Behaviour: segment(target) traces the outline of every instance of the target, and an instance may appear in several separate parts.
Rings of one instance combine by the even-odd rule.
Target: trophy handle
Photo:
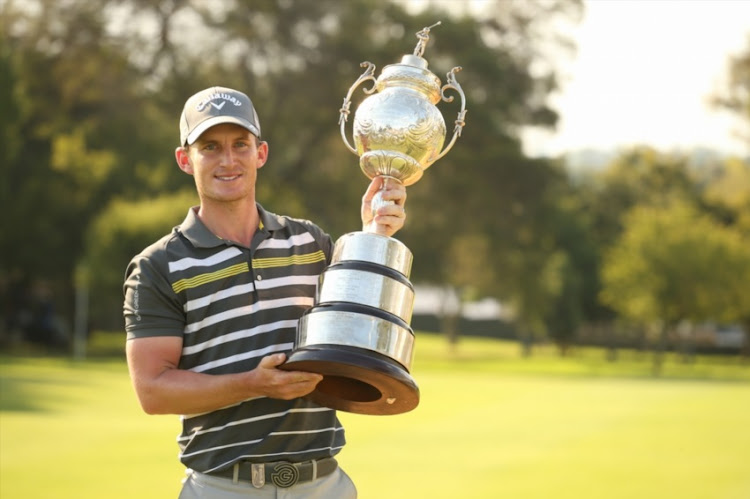
[[[358,78],[350,88],[344,100],[340,113],[339,121],[342,139],[349,150],[354,154],[358,154],[355,148],[350,144],[345,132],[345,125],[348,119],[348,115],[350,114],[351,98],[353,93],[357,87],[366,81],[372,80],[373,86],[369,89],[363,89],[364,92],[369,95],[373,93],[376,89],[375,85],[376,81],[375,77],[373,76],[375,71],[375,65],[367,61],[360,63],[360,67],[367,67],[363,74]]]
[[[455,74],[463,69],[459,65],[446,74],[447,83],[441,89],[441,96],[443,101],[449,103],[454,100],[454,96],[445,96],[446,90],[454,90],[458,92],[461,98],[461,108],[455,121],[454,133],[450,142],[437,157],[434,161],[441,159],[453,146],[460,135],[465,124],[465,117],[467,112],[466,107],[466,98],[461,86],[456,79]]]

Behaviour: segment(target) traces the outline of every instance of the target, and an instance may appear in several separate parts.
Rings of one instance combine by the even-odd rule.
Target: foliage
[[[744,51],[731,58],[730,62],[728,84],[726,89],[714,97],[713,101],[716,106],[724,108],[732,112],[741,119],[741,126],[737,132],[738,136],[746,141],[750,148],[750,34],[747,35],[747,45]]]
[[[623,216],[634,207],[639,205],[662,206],[669,203],[675,197],[697,199],[699,195],[698,187],[691,177],[688,159],[685,155],[659,152],[650,147],[642,146],[622,151],[607,167],[593,178],[586,191],[586,208],[591,211],[591,226],[595,239],[600,244],[606,245],[618,237],[622,230]]]
[[[457,288],[464,299],[491,296],[512,307],[517,328],[526,339],[551,338],[564,348],[573,342],[581,323],[611,321],[619,313],[654,318],[657,307],[670,317],[681,315],[690,299],[701,301],[687,317],[740,318],[750,324],[750,310],[736,287],[730,295],[725,285],[744,272],[742,252],[750,230],[750,170],[746,159],[717,159],[698,172],[686,156],[659,152],[645,146],[623,151],[600,173],[574,183],[559,160],[524,157],[518,131],[525,126],[554,127],[557,116],[548,99],[558,86],[554,63],[561,47],[570,47],[559,26],[578,20],[583,7],[579,0],[488,2],[485,12],[469,17],[467,8],[443,12],[434,3],[421,12],[407,13],[404,2],[268,0],[233,2],[110,0],[104,2],[29,0],[0,6],[0,174],[0,201],[6,218],[0,237],[0,294],[2,298],[40,282],[50,285],[65,316],[72,317],[75,274],[90,276],[92,326],[120,327],[121,274],[129,258],[177,224],[194,201],[192,181],[174,165],[178,114],[187,96],[215,83],[245,89],[256,104],[270,151],[269,163],[259,172],[258,199],[270,211],[314,220],[335,237],[359,228],[359,199],[368,181],[339,137],[338,112],[343,96],[362,71],[358,64],[368,59],[380,69],[412,51],[418,30],[439,21],[424,55],[438,77],[457,65],[464,68],[457,76],[468,98],[466,128],[452,151],[432,167],[409,191],[407,226],[397,235],[416,256],[411,280]],[[602,301],[604,251],[626,243],[635,233],[644,239],[674,236],[669,245],[657,245],[643,279],[663,278],[653,303],[625,307],[613,297]],[[746,54],[739,54],[732,63],[731,86],[721,102],[746,120]],[[606,267],[628,267],[626,255],[613,249],[606,253]],[[700,278],[701,296],[685,297],[682,284]],[[456,102],[438,104],[448,125],[456,118]],[[675,199],[695,211],[678,216]],[[707,245],[701,252],[683,250],[690,242]],[[706,241],[697,241],[697,226],[706,230]],[[709,259],[722,258],[713,270],[706,267]],[[353,109],[366,97],[358,90]]]
[[[710,181],[706,187],[703,197],[709,211],[715,213],[717,217],[739,230],[746,236],[750,236],[750,163],[733,157],[725,162],[724,167],[720,169]]]
[[[604,287],[601,298],[624,317],[643,323],[663,321],[673,325],[685,319],[697,323],[713,320],[726,321],[738,321],[750,307],[750,296],[746,291],[750,276],[750,248],[737,232],[719,225],[709,217],[698,213],[694,207],[682,201],[676,201],[663,209],[641,206],[634,208],[625,218],[625,231],[605,256],[603,271]]]
[[[187,212],[188,207],[199,205],[198,196],[193,189],[186,189],[170,195],[163,195],[157,198],[131,201],[116,198],[92,222],[87,235],[87,245],[90,249],[84,264],[89,272],[88,284],[90,288],[92,318],[95,323],[104,324],[113,329],[121,327],[122,283],[125,270],[130,259],[144,249],[145,245],[158,240],[169,233],[172,228],[180,224]]]
[[[52,280],[59,296],[71,296],[72,275],[83,261],[98,281],[97,299],[109,293],[112,303],[121,294],[113,276],[121,271],[122,253],[148,244],[147,231],[130,231],[122,225],[142,226],[137,217],[153,217],[153,212],[133,209],[139,201],[177,193],[191,183],[174,165],[171,149],[176,145],[177,119],[183,100],[200,88],[220,84],[248,90],[261,116],[263,138],[270,143],[270,161],[260,174],[257,192],[260,202],[273,211],[313,219],[335,236],[358,228],[359,199],[367,181],[359,171],[357,159],[342,145],[336,121],[342,97],[360,73],[359,62],[370,59],[380,68],[413,51],[416,31],[441,19],[425,55],[438,76],[461,64],[460,80],[469,100],[469,127],[454,151],[425,176],[425,186],[410,188],[410,223],[402,234],[420,262],[413,277],[431,281],[443,281],[456,250],[466,236],[486,249],[486,266],[495,267],[497,253],[513,248],[522,233],[532,245],[536,204],[546,196],[543,186],[558,176],[546,162],[524,159],[517,134],[522,125],[552,126],[557,118],[546,98],[556,86],[554,70],[541,47],[551,39],[548,27],[558,19],[575,18],[580,12],[579,0],[534,1],[498,6],[479,19],[432,10],[408,15],[401,4],[371,0],[306,2],[289,0],[221,3],[114,0],[103,2],[36,0],[25,4],[5,3],[1,16],[0,99],[11,104],[0,120],[2,136],[13,140],[1,168],[13,190],[3,192],[10,226],[0,237],[3,275],[20,274],[25,281]],[[511,281],[499,287],[484,279],[477,291],[504,297],[516,293]],[[526,215],[508,219],[495,216],[515,206]],[[18,240],[10,234],[26,234],[27,251],[14,251]],[[134,202],[127,216],[113,216],[123,202]],[[457,110],[444,102],[441,106],[450,124]],[[122,250],[114,249],[108,241],[127,234]],[[107,308],[93,311],[97,321],[109,313]]]
[[[0,116],[0,128],[12,145],[6,149],[0,167],[3,176],[2,201],[6,224],[0,236],[0,275],[13,277],[24,287],[43,280],[53,287],[60,308],[69,315],[71,290],[74,269],[84,254],[84,234],[91,219],[106,206],[113,194],[128,196],[153,193],[133,175],[133,166],[148,165],[153,170],[160,157],[152,154],[160,143],[160,131],[152,112],[152,104],[145,97],[139,73],[131,66],[117,42],[106,31],[106,20],[98,5],[87,2],[56,2],[46,0],[34,3],[4,3],[0,18],[3,75],[0,93],[12,103]]]

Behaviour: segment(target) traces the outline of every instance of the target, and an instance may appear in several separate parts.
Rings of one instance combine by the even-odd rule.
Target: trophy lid
[[[427,69],[428,64],[427,60],[422,57],[409,54],[407,54],[402,57],[400,64],[405,65],[412,66],[421,69]]]
[[[430,37],[429,34],[431,29],[441,24],[441,21],[438,22],[428,27],[423,28],[422,30],[416,33],[418,40],[418,42],[412,54],[404,55],[401,60],[401,64],[416,67],[422,69],[427,69],[428,64],[426,59],[422,58]]]
[[[429,70],[427,60],[422,57],[429,39],[429,33],[432,28],[441,24],[441,21],[433,25],[422,29],[416,35],[419,40],[412,54],[405,54],[399,63],[385,66],[375,85],[381,91],[388,87],[397,87],[412,88],[426,95],[432,104],[439,102],[441,97],[440,95],[441,83],[440,79]]]

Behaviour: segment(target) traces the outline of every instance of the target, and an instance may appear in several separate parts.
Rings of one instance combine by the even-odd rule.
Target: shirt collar
[[[260,218],[260,229],[265,230],[271,232],[284,228],[286,225],[286,220],[282,217],[273,213],[266,211],[260,204],[256,203],[258,210]]]
[[[185,219],[179,227],[179,231],[196,247],[205,248],[211,248],[226,245],[234,244],[217,236],[210,231],[200,219],[197,214],[198,206],[190,208]],[[258,209],[260,221],[258,231],[269,233],[282,228],[286,225],[285,220],[281,217],[265,210],[260,204],[256,203]]]

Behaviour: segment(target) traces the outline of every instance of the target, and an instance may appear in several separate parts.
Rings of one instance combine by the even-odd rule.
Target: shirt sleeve
[[[173,290],[167,278],[166,265],[159,266],[157,256],[141,254],[133,259],[127,267],[123,289],[124,293],[124,311],[125,327],[128,340],[135,338],[161,336],[183,336],[186,320],[183,307],[177,295]]]
[[[326,257],[326,264],[330,264],[332,257],[334,244],[330,235],[322,230],[319,226],[307,220],[300,220],[313,237],[320,248],[324,253]]]

